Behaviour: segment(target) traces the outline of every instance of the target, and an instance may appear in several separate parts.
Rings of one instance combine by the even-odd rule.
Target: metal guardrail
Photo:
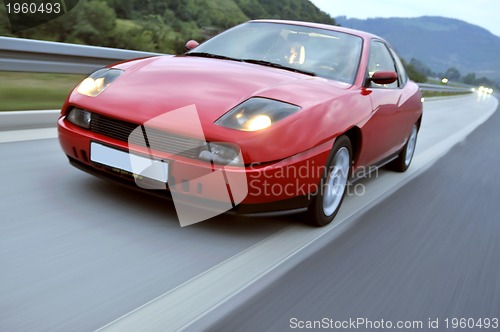
[[[31,111],[4,111],[0,112],[0,131],[21,130],[56,127],[55,126],[61,110],[35,110]]]
[[[441,85],[428,84],[424,83],[418,83],[419,86],[422,91],[433,91],[452,92],[463,93],[472,92],[471,88],[461,87],[457,87]]]
[[[136,58],[155,56],[165,54],[136,51],[72,44],[5,37],[0,37],[0,71],[42,72],[49,73],[84,74],[88,74],[97,69],[110,64],[124,60]]]

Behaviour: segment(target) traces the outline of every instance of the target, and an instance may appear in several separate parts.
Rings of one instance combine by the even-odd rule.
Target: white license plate
[[[157,160],[135,155],[112,148],[103,145],[95,142],[91,142],[90,151],[91,161],[122,170],[148,178],[156,180],[167,184],[168,176],[168,163],[162,160]]]

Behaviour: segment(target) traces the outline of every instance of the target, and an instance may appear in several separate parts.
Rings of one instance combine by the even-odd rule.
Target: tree
[[[108,5],[111,9],[112,7],[116,13],[117,16],[121,18],[128,19],[133,19],[134,17],[133,4],[134,6],[134,0],[107,0]]]
[[[401,60],[410,79],[416,82],[421,83],[425,83],[427,80],[427,75],[426,75],[418,70],[413,64],[409,63],[408,63],[403,59],[401,59]]]
[[[78,14],[77,20],[73,30],[72,37],[82,41],[87,44],[93,45],[112,46],[111,44],[113,34],[116,24],[116,15],[114,10],[108,6],[107,2],[96,0],[91,0],[82,4]]]
[[[465,76],[464,75],[463,80],[462,78],[463,83],[467,84],[472,85],[476,84],[476,74],[474,73],[470,73]]]
[[[448,78],[450,80],[457,81],[460,79],[461,75],[459,71],[456,67],[451,67],[453,68],[450,68],[445,72],[444,77]]]
[[[490,87],[494,86],[498,88],[499,86],[496,82],[492,80],[485,77],[481,77],[476,80],[476,84],[478,85],[482,85]]]
[[[418,72],[423,74],[427,76],[435,76],[431,69],[425,64],[419,60],[414,58],[413,57],[410,61],[410,65],[412,65]]]
[[[11,31],[11,27],[7,17],[7,14],[5,6],[1,5],[0,8],[0,35],[3,36],[12,36]]]

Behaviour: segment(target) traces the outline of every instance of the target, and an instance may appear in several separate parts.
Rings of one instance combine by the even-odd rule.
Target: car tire
[[[324,226],[328,224],[334,219],[342,204],[346,191],[348,181],[351,174],[352,146],[348,137],[341,136],[336,139],[327,162],[324,174],[319,184],[319,189],[312,200],[308,208],[306,215],[307,221],[314,226]]]
[[[393,170],[399,172],[405,172],[409,167],[412,161],[414,155],[416,144],[418,133],[418,128],[416,124],[413,124],[412,130],[408,139],[406,143],[396,159],[388,165]]]

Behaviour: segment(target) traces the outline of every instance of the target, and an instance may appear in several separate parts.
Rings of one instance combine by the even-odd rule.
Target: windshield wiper
[[[242,59],[244,60],[240,60],[240,61],[267,66],[286,70],[304,74],[312,76],[316,76],[316,74],[312,72],[307,71],[291,67],[286,66],[276,63],[263,60],[247,59]]]
[[[209,58],[227,60],[242,62],[244,62],[261,65],[276,68],[290,71],[304,74],[312,76],[316,76],[315,73],[299,69],[282,65],[277,63],[272,62],[263,60],[249,59],[241,59],[233,58],[221,55],[204,52],[190,52],[184,54],[187,56],[193,56]]]
[[[189,53],[185,53],[186,56],[193,56],[209,58],[226,60],[239,61],[241,62],[242,60],[221,55],[204,52],[191,52]]]

